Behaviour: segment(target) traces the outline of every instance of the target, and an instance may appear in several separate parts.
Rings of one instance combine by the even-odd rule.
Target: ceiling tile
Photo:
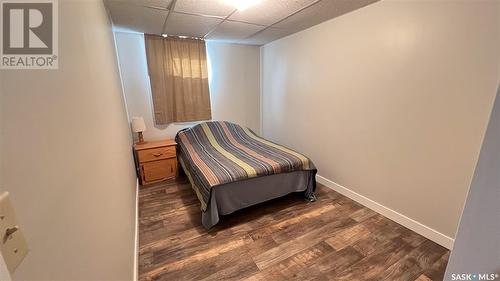
[[[257,45],[262,45],[278,39],[286,36],[290,34],[290,33],[287,29],[283,29],[270,27],[249,38],[243,40],[242,42],[246,44]]]
[[[219,25],[216,29],[207,36],[207,39],[214,40],[224,40],[228,41],[233,40],[244,39],[264,28],[263,26],[256,25],[237,22],[228,21],[224,21],[223,23]]]
[[[152,7],[165,8],[165,9],[169,7],[172,1],[173,0],[110,0],[107,2],[118,2],[136,5],[137,6],[148,6]]]
[[[165,31],[169,34],[202,37],[209,31],[213,30],[206,38],[212,40],[243,44],[262,45],[310,27],[325,21],[368,5],[380,0],[321,0],[315,4],[315,0],[264,0],[255,6],[243,11],[238,11],[230,18],[236,20],[227,20],[221,23],[223,17],[234,9],[225,4],[226,0],[177,0],[175,9],[181,11],[180,13],[172,12],[168,19]],[[174,0],[105,0],[110,13],[116,30],[120,29],[152,34],[163,34],[162,29],[168,14],[167,8]],[[281,21],[271,27],[264,29],[264,27],[278,21]],[[199,14],[210,15],[208,18],[191,14]],[[301,11],[291,16],[288,15],[300,10]],[[157,8],[149,8],[143,6],[151,6]]]
[[[323,0],[309,7],[273,26],[279,28],[288,29],[290,33],[293,33],[299,31],[317,24],[360,8],[380,0]]]
[[[176,13],[172,12],[168,18],[165,32],[169,35],[180,35],[184,36],[197,37],[202,37],[206,34],[222,21],[222,19],[215,18],[183,14]]]
[[[121,3],[114,1],[109,1],[107,5],[111,15],[114,25],[120,28],[130,29],[134,31],[152,34],[161,34],[162,32],[163,25],[166,19],[168,11],[166,10],[155,9]]]
[[[244,10],[235,12],[229,19],[239,21],[250,23],[265,25],[270,25],[279,21],[305,7],[313,3],[318,0],[279,0],[265,1],[261,0],[259,3]]]
[[[227,4],[227,1],[221,0],[177,0],[175,6],[174,11],[193,14],[202,15],[208,15],[222,17],[226,17],[235,10],[235,8]]]

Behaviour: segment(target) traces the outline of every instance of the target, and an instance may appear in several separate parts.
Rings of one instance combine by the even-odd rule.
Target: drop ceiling
[[[256,45],[262,45],[291,34],[373,3],[379,0],[254,0],[255,4],[243,10],[239,10],[232,5],[230,0],[104,0],[111,16],[115,30],[122,30],[161,35],[166,34],[170,36],[186,36],[233,43]]]

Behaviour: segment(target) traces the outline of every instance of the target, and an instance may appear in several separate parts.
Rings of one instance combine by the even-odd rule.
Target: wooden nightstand
[[[177,166],[178,168],[176,153],[176,142],[173,140],[164,140],[160,141],[150,141],[143,144],[135,144],[134,147],[135,154],[138,167],[141,184],[144,185],[159,182],[168,179],[175,178],[177,175]]]

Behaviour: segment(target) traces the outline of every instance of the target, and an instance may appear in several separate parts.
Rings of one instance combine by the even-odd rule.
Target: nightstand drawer
[[[176,176],[177,168],[177,162],[175,158],[173,159],[168,159],[142,163],[141,166],[144,183],[161,180],[169,178],[172,178]]]
[[[176,150],[175,146],[170,146],[166,147],[163,147],[151,149],[142,150],[138,151],[138,156],[140,164],[141,163],[151,161],[176,157]]]

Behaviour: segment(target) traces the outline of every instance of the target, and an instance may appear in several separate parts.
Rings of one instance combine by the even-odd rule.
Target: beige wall
[[[499,1],[382,1],[266,45],[262,48],[263,78],[263,136],[297,149],[311,157],[319,169],[319,174],[449,237],[454,237],[478,155],[500,76],[499,70],[500,28]]]
[[[10,192],[20,225],[27,239],[30,252],[13,276],[14,280],[133,280],[135,193],[136,180],[132,159],[130,134],[120,85],[110,23],[101,0],[59,1],[59,69],[50,71],[38,70],[12,70],[0,72],[1,113],[2,143],[0,148],[3,175],[0,185]]]
[[[260,52],[259,47],[218,43],[207,41],[207,51],[209,59],[210,75],[210,85],[212,112],[213,120],[226,120],[235,122],[259,131],[260,127]],[[195,123],[177,123],[164,126],[154,124],[152,109],[152,104],[143,35],[138,33],[131,33],[115,32],[116,41],[122,79],[129,117],[138,116],[144,117],[148,130],[144,133],[145,139],[173,138],[178,130]]]

